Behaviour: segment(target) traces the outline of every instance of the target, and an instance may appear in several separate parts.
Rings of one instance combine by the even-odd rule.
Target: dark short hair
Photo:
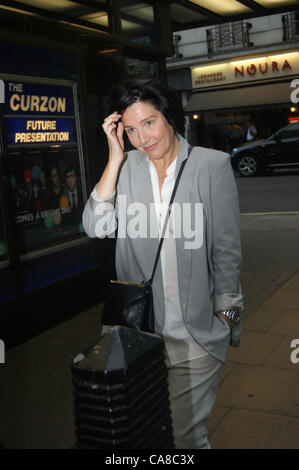
[[[183,109],[180,97],[177,91],[169,86],[161,80],[150,78],[143,78],[139,79],[127,79],[121,82],[112,89],[104,104],[104,111],[105,117],[116,111],[121,114],[130,106],[135,103],[141,101],[150,103],[158,110],[162,113],[168,122],[173,128],[176,133],[183,134],[185,121]]]
[[[74,171],[74,172],[76,176],[76,169],[74,167],[70,166],[71,167],[67,167],[64,171],[64,174],[65,176],[69,173],[73,171]]]

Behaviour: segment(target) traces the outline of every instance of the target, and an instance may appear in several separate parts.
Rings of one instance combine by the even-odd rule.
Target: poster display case
[[[47,249],[56,244],[78,236],[83,232],[81,220],[84,202],[84,175],[80,142],[78,138],[74,85],[65,85],[49,83],[38,83],[30,81],[6,79],[5,85],[4,122],[6,133],[8,166],[12,192],[19,255],[29,254],[41,249]]]
[[[5,102],[3,106],[3,118],[5,134],[5,155],[11,194],[10,208],[14,216],[14,228],[17,254],[20,260],[22,282],[24,292],[34,289],[68,275],[84,270],[92,265],[94,252],[83,230],[82,223],[82,214],[86,198],[86,187],[78,108],[76,83],[62,80],[0,75],[5,87]],[[0,227],[0,263],[8,262],[3,221]]]

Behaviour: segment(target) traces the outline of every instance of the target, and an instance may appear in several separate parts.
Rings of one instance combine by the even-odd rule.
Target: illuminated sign
[[[247,59],[205,66],[193,67],[191,70],[193,88],[203,88],[227,84],[247,82],[254,80],[260,80],[272,78],[280,78],[284,76],[295,75],[299,74],[299,52],[281,54],[273,56],[261,57]]]
[[[52,145],[58,145],[77,142],[73,94],[73,90],[71,86],[63,86],[24,82],[5,81],[5,96],[4,113],[7,141],[8,146],[17,145],[39,145],[43,144]]]
[[[76,131],[74,119],[61,118],[51,119],[30,118],[18,117],[6,117],[6,135],[8,145],[25,144],[51,144],[72,143],[76,142]]]

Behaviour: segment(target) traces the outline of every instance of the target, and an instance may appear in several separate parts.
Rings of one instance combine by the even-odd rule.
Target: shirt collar
[[[169,176],[174,174],[175,172],[177,160],[177,156],[172,163],[169,166],[166,170],[166,175]],[[150,159],[148,156],[146,156],[148,164],[151,170],[154,169],[156,170],[156,168],[154,164]]]

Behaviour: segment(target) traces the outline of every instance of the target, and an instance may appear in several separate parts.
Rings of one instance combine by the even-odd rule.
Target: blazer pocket
[[[231,331],[231,329],[227,322],[219,313],[215,313],[214,315],[215,315],[223,326],[230,331]]]
[[[224,318],[218,313],[214,313],[215,316],[219,321],[221,325],[221,327],[226,329],[227,337],[228,340],[230,345],[232,345],[232,331],[230,327]]]
[[[238,347],[240,340],[242,330],[241,319],[240,322],[232,327],[230,345],[233,347]]]
[[[241,323],[241,319],[239,323],[230,327],[226,321],[219,313],[215,313],[215,315],[226,329],[228,329],[230,338],[229,344],[233,347],[238,347],[240,340],[242,328]]]

